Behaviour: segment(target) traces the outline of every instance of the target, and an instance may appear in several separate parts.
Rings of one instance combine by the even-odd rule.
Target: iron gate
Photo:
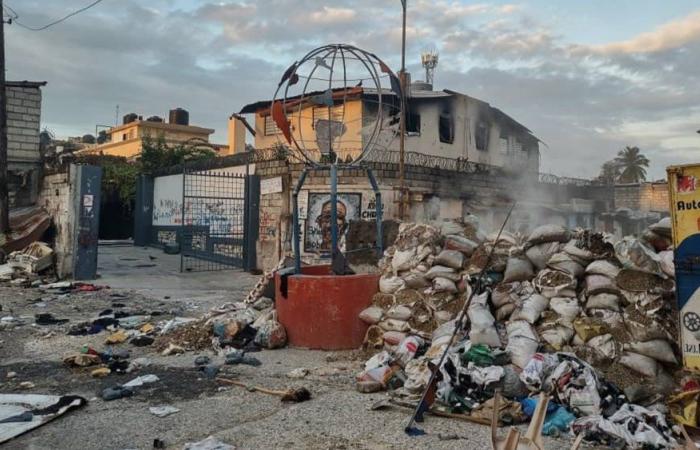
[[[181,271],[212,271],[239,268],[250,270],[254,265],[254,244],[257,237],[256,228],[258,202],[256,184],[250,181],[258,177],[227,172],[223,169],[217,170],[192,170],[184,169],[183,174],[182,228],[181,239]]]

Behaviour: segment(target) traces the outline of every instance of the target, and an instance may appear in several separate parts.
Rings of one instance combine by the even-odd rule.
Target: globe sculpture
[[[374,54],[350,45],[332,44],[316,48],[294,63],[285,71],[278,84],[269,111],[272,129],[265,131],[277,134],[279,146],[286,148],[292,156],[312,166],[329,165],[357,165],[376,152],[387,149],[398,132],[401,92],[399,78]]]

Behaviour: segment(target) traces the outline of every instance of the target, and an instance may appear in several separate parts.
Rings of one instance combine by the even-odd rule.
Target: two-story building
[[[433,91],[431,84],[417,81],[410,88],[406,118],[405,151],[475,162],[520,171],[539,172],[539,141],[529,129],[502,111],[480,100],[452,90]],[[355,87],[332,90],[334,107],[321,106],[310,100],[317,92],[286,99],[287,114],[290,118],[292,138],[310,153],[322,152],[329,146],[343,160],[356,158],[365,146],[378,116],[379,92],[375,89]],[[240,114],[254,114],[255,148],[269,148],[284,142],[270,112],[271,100],[250,103],[241,109]],[[397,98],[390,90],[381,90],[384,113],[380,133],[376,140],[376,147],[382,150],[399,151],[399,141],[397,137],[399,127]],[[330,133],[328,122],[335,125]],[[246,132],[242,126],[236,129]]]

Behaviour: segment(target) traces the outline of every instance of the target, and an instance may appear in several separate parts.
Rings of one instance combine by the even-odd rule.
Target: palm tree
[[[619,181],[626,183],[637,183],[646,179],[646,169],[649,165],[650,160],[640,153],[640,149],[634,145],[634,147],[626,146],[624,149],[619,151],[617,156],[614,161],[617,164],[621,171]]]
[[[601,167],[600,173],[598,177],[597,176],[597,181],[605,185],[614,185],[620,177],[620,166],[614,161],[606,161]]]

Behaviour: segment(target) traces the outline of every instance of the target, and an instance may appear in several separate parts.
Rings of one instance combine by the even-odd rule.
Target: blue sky
[[[441,61],[436,74],[436,88],[456,90],[491,103],[521,121],[548,145],[542,148],[542,170],[564,175],[591,177],[625,145],[638,145],[651,160],[650,178],[663,178],[666,165],[695,161],[700,158],[700,88],[700,5],[697,1],[561,0],[487,1],[409,0],[408,67],[416,75],[420,74],[419,52],[433,46],[440,51]],[[217,129],[215,140],[224,142],[227,116],[245,103],[271,97],[280,74],[291,62],[315,46],[331,42],[349,42],[376,53],[396,69],[399,63],[400,0],[261,0],[257,1],[157,0],[104,0],[100,5],[44,32],[31,32],[13,25],[5,28],[9,79],[45,80],[43,123],[59,135],[75,135],[93,132],[96,123],[112,123],[117,103],[121,114],[131,111],[144,115],[165,115],[170,107],[183,106],[189,110],[192,123]],[[89,0],[7,0],[27,25],[40,25],[87,4]]]

